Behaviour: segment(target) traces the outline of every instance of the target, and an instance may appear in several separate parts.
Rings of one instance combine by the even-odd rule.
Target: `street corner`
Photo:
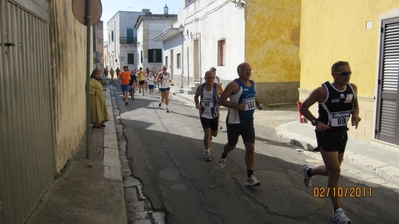
[[[321,209],[326,205],[326,200],[315,200],[312,189],[308,188],[303,185],[303,180],[301,175],[292,175],[292,172],[284,172],[269,170],[257,170],[253,173],[258,179],[262,185],[255,187],[245,186],[246,173],[240,173],[232,176],[243,185],[243,191],[250,197],[267,207],[269,212],[275,213],[282,216],[293,217],[301,217],[312,214]]]

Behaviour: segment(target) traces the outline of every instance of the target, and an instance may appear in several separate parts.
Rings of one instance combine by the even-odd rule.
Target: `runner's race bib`
[[[210,108],[214,107],[214,103],[212,98],[208,99],[203,99],[201,102],[201,106],[204,107],[210,107]]]
[[[348,121],[350,117],[350,111],[341,111],[339,112],[332,112],[331,115],[331,127],[339,127],[346,126]]]
[[[243,103],[245,104],[245,111],[251,110],[255,110],[256,106],[255,99],[254,97],[250,98],[243,99]]]

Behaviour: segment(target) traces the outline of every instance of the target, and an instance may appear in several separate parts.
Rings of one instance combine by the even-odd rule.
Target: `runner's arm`
[[[218,101],[219,104],[226,107],[236,109],[242,111],[245,109],[245,104],[239,104],[233,103],[227,100],[228,98],[239,90],[239,86],[237,82],[233,81],[228,84],[222,93]]]
[[[354,96],[355,94],[354,104],[354,108],[352,112],[351,123],[352,126],[355,126],[355,129],[357,129],[358,125],[361,120],[361,118],[359,116],[359,108],[357,96],[357,86],[354,84],[350,84],[352,87],[355,93]]]
[[[199,109],[201,108],[200,101],[199,102],[199,97],[201,93],[201,89],[202,85],[199,85],[196,90],[196,92],[194,96],[194,100],[196,108]]]

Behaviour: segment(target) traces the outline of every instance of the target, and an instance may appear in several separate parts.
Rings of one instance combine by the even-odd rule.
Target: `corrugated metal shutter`
[[[379,85],[378,118],[377,123],[376,138],[380,140],[396,144],[399,144],[398,135],[398,120],[397,116],[398,112],[398,88],[399,66],[399,18],[393,18],[395,19],[384,20],[382,23],[382,28],[380,60]]]
[[[0,150],[0,223],[22,223],[53,179],[55,172],[55,167],[51,105],[51,90],[49,58],[49,27],[48,22],[14,1],[8,0],[0,0]],[[25,5],[35,7],[35,2],[24,0]]]

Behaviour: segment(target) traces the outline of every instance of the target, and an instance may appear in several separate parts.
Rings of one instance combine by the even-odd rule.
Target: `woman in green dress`
[[[94,69],[91,75],[90,80],[90,122],[93,123],[93,128],[98,128],[105,127],[104,123],[109,120],[109,116],[107,111],[102,83],[100,81],[100,72],[98,69]]]

